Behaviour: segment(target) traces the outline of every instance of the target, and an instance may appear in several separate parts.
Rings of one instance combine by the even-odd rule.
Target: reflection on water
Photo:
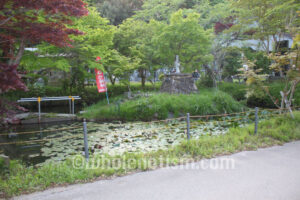
[[[63,160],[72,155],[83,153],[83,130],[81,122],[62,122],[64,123],[15,126],[6,130],[2,130],[2,134],[9,134],[0,136],[0,143],[11,142],[22,142],[18,144],[1,145],[0,149],[6,155],[13,159],[20,159],[29,164],[36,164],[51,161],[58,161]],[[186,138],[186,123],[183,121],[171,121],[168,123],[119,123],[115,124],[111,123],[99,123],[87,122],[89,149],[92,153],[104,154],[119,155],[125,152],[146,152],[155,151],[161,149],[167,149],[172,145],[176,145]],[[227,123],[219,123],[211,122],[204,124],[196,121],[191,124],[191,134],[194,139],[206,134],[214,135],[227,133],[228,128],[233,124]],[[15,135],[14,133],[26,133]]]
[[[54,123],[33,124],[23,125],[19,125],[11,126],[5,129],[4,128],[0,129],[0,143],[18,143],[15,144],[0,145],[0,153],[8,156],[12,159],[19,159],[23,160],[27,164],[35,164],[44,162],[47,158],[48,160],[50,156],[46,156],[41,150],[45,146],[46,142],[39,141],[37,142],[31,142],[29,141],[43,140],[49,137],[60,137],[57,129],[65,127],[71,127],[75,125],[73,124],[78,124],[78,122],[56,122]],[[76,130],[69,130],[69,134],[77,134]],[[44,130],[49,130],[49,129],[53,131],[48,131],[44,132]],[[15,134],[17,133],[25,133],[23,134]],[[29,133],[33,131],[35,133]]]
[[[64,160],[72,155],[83,153],[83,131],[82,122],[71,121],[65,122],[48,123],[44,124],[24,125],[12,126],[6,129],[0,130],[0,143],[5,143],[16,142],[19,144],[14,144],[0,145],[0,151],[12,159],[22,159],[25,163],[34,165],[51,161],[57,161]],[[181,141],[186,139],[186,121],[171,120],[163,123],[144,122],[138,123],[103,123],[87,122],[89,149],[91,153],[98,154],[102,154],[119,155],[125,152],[145,152],[156,151],[160,149],[166,149],[173,145],[178,145]],[[216,135],[225,134],[231,126],[243,126],[248,123],[253,123],[253,113],[242,117],[236,116],[234,118],[228,117],[219,118],[218,121],[191,121],[190,132],[192,138],[196,139],[204,135]],[[23,134],[14,134],[16,133],[25,133]]]
[[[68,104],[61,106],[53,106],[47,102],[42,102],[41,107],[41,112],[44,113],[62,113],[69,114],[70,112],[70,108]],[[33,103],[29,106],[23,106],[31,112],[38,112],[38,105],[34,106],[34,103]],[[79,113],[83,108],[84,107],[80,104],[76,105],[75,104],[75,108],[74,112],[76,113]]]

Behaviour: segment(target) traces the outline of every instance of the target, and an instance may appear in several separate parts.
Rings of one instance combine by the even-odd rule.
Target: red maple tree
[[[218,34],[222,32],[227,29],[231,28],[233,25],[233,23],[226,23],[216,22],[214,27],[216,35],[217,34]]]
[[[88,10],[85,8],[86,4],[81,0],[0,0],[0,94],[11,89],[26,89],[26,86],[22,82],[20,76],[17,71],[17,67],[24,53],[25,47],[30,46],[44,42],[62,47],[67,46],[71,46],[71,40],[69,37],[70,34],[78,35],[83,33],[75,29],[71,29],[66,26],[72,23],[72,17],[80,17],[88,14]]]

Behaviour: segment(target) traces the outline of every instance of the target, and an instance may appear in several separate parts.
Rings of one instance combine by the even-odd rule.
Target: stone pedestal
[[[164,80],[161,87],[160,91],[162,92],[166,92],[172,94],[187,94],[194,93],[198,91],[198,89],[192,76],[192,74],[179,74],[173,73],[175,74],[165,74],[164,76]]]

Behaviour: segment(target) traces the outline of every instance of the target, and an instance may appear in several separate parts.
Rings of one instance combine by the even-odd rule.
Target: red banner
[[[108,91],[107,90],[106,83],[105,81],[103,72],[95,68],[96,81],[98,89],[99,94],[100,93]]]

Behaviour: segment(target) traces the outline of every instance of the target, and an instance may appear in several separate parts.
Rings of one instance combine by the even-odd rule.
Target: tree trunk
[[[115,84],[116,79],[114,78],[112,78],[114,77],[110,75],[108,76],[112,85],[116,85]]]
[[[280,93],[282,97],[281,102],[280,113],[281,115],[284,108],[284,103],[283,92],[281,91]]]
[[[25,40],[26,39],[22,38],[20,44],[18,52],[15,58],[14,59],[10,59],[9,64],[10,65],[19,65],[19,64],[24,53],[25,47]]]
[[[145,86],[146,78],[146,72],[145,74],[146,70],[144,69],[140,69],[139,72],[140,70],[141,83],[143,88]]]
[[[282,92],[284,91],[280,91],[281,97],[282,95],[282,99],[284,102],[285,106],[288,110],[290,113],[292,118],[294,119],[294,117],[291,107],[291,102],[288,101],[287,96],[289,94]]]

